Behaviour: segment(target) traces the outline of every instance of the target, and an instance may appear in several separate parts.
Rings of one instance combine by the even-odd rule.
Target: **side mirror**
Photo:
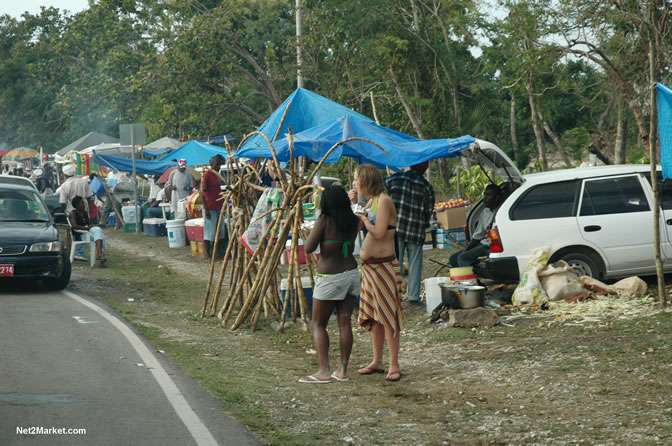
[[[65,213],[57,212],[54,215],[54,219],[55,223],[60,224],[67,224],[68,220],[67,221],[67,216]]]

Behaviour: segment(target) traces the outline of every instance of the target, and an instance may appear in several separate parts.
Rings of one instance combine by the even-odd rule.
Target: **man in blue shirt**
[[[402,272],[404,256],[407,251],[409,267],[408,274],[407,298],[411,307],[422,305],[420,301],[420,287],[423,253],[423,246],[427,227],[429,226],[435,199],[433,187],[423,176],[429,165],[428,161],[413,166],[407,171],[394,174],[385,180],[385,184],[395,205],[397,213],[397,227],[396,238],[398,246],[398,258]]]

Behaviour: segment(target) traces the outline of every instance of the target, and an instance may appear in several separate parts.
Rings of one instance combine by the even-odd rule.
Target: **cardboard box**
[[[449,208],[441,210],[436,212],[437,220],[442,229],[451,229],[462,228],[466,225],[467,206],[461,206],[463,207]]]

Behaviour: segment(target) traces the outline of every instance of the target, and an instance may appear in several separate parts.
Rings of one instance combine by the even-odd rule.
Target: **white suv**
[[[530,253],[535,247],[550,246],[550,262],[565,260],[580,274],[602,279],[618,278],[633,275],[647,275],[656,273],[653,244],[653,193],[650,183],[650,165],[618,165],[569,169],[526,175],[521,178],[509,178],[521,185],[507,197],[497,211],[492,231],[493,241],[489,258],[474,266],[475,272],[481,277],[506,282],[519,281],[520,273],[526,268]],[[666,270],[672,269],[672,187],[665,185],[662,189],[660,223],[661,254]],[[471,211],[467,220],[467,227],[472,229],[483,206],[480,202]]]

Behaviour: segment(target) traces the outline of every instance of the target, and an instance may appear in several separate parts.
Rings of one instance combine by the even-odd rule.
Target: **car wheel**
[[[577,252],[571,252],[561,256],[558,260],[563,260],[568,263],[571,268],[576,272],[578,276],[589,276],[596,279],[600,279],[600,271],[595,260],[590,255]]]
[[[45,288],[52,291],[56,291],[64,289],[68,284],[70,280],[71,276],[71,264],[68,256],[64,254],[63,259],[63,265],[62,272],[59,278],[55,278],[43,279],[42,283]]]

